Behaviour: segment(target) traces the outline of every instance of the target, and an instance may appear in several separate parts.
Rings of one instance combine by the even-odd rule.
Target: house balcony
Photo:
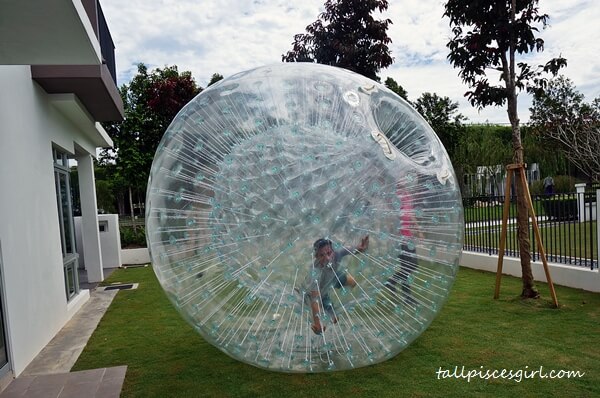
[[[2,2],[2,11],[0,15],[0,65],[31,65],[31,76],[48,94],[75,94],[93,120],[101,122],[123,120],[123,104],[117,88],[114,49],[114,44],[99,2],[95,0],[61,0],[27,1],[10,0]]]
[[[96,121],[103,122],[123,120],[123,104],[119,93],[108,68],[104,63],[100,65],[31,65],[32,78],[49,94],[65,94],[74,93],[90,115]]]

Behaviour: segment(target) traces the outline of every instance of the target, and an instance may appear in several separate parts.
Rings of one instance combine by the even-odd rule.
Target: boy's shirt
[[[334,253],[334,258],[332,262],[321,267],[314,265],[302,284],[303,289],[308,294],[313,291],[318,291],[321,295],[325,295],[325,292],[338,281],[337,271],[339,267],[341,259],[345,256],[352,253],[346,249],[340,249]]]

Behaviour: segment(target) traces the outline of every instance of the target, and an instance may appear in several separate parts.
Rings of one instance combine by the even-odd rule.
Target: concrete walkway
[[[20,375],[25,376],[62,373],[69,372],[77,360],[97,326],[102,317],[110,305],[118,290],[112,290],[106,291],[93,289],[90,293],[90,298],[72,318],[50,342],[27,367]]]
[[[81,398],[85,397],[104,398],[118,398],[120,395],[127,367],[125,366],[87,370],[77,372],[27,376],[20,376],[13,381],[0,395],[3,398],[23,397],[30,398]]]
[[[25,397],[42,397],[46,398],[53,397],[67,398],[72,397],[119,397],[125,377],[127,366],[122,366],[88,370],[69,373],[104,314],[112,302],[118,290],[105,291],[83,281],[82,286],[90,289],[90,298],[72,318],[16,379],[12,381],[0,395],[0,398]]]

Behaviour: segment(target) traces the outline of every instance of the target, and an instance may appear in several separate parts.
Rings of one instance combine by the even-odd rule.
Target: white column
[[[597,239],[596,243],[597,245],[596,249],[597,257],[596,259],[597,261],[598,272],[600,272],[600,189],[597,189],[596,192],[595,216],[596,221],[597,231],[596,235]]]
[[[81,231],[82,235],[84,259],[88,282],[100,282],[104,279],[98,220],[93,160],[91,155],[87,154],[82,156],[77,157],[78,167],[78,173],[82,218]]]
[[[577,199],[578,210],[578,214],[579,222],[585,222],[585,216],[586,218],[585,209],[585,199],[584,197],[586,184],[584,183],[577,183],[579,184],[575,184]]]

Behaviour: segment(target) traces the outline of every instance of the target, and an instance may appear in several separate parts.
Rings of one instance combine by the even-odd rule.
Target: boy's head
[[[317,265],[323,266],[332,261],[334,257],[334,253],[331,240],[323,238],[319,239],[313,244],[315,260]]]

